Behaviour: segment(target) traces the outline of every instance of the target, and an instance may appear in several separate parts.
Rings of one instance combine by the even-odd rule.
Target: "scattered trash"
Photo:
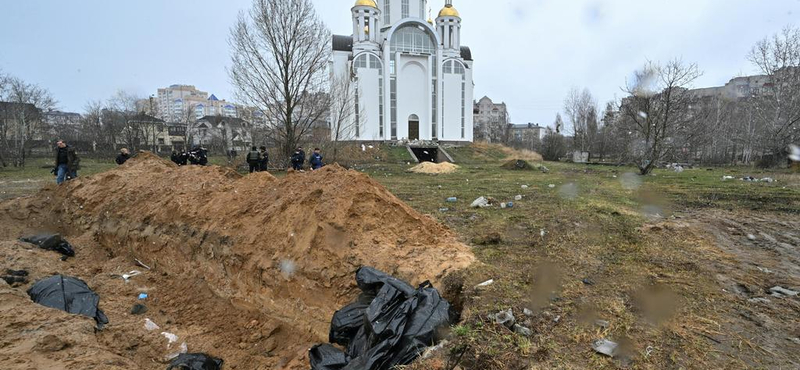
[[[515,201],[519,201],[523,200],[523,196],[522,195],[518,195],[516,196],[515,197]]]
[[[486,287],[491,285],[494,284],[495,281],[492,279],[491,279],[477,285],[476,284],[476,288],[482,287]]]
[[[483,197],[479,197],[471,204],[471,208],[486,208],[491,206],[489,201],[487,198]]]
[[[144,326],[146,330],[151,331],[152,331],[160,329],[160,327],[148,318],[145,319],[145,324]]]
[[[768,304],[772,302],[769,299],[765,298],[754,298],[747,300],[751,303],[757,303]]]
[[[612,341],[605,339],[601,339],[594,342],[592,346],[593,350],[599,353],[609,357],[614,357],[615,354],[618,347],[618,344]]]
[[[500,205],[501,209],[503,209],[507,208],[507,204],[505,203],[501,203]]]
[[[515,204],[512,202],[508,202],[507,204],[507,208],[513,208]]]
[[[551,171],[548,168],[543,165],[540,165],[539,168],[542,173],[548,173]]]
[[[601,328],[606,329],[610,327],[610,323],[608,321],[604,320],[596,320],[595,323],[595,325]]]
[[[141,293],[138,295],[138,299],[141,300],[147,299],[150,296],[146,293]]]
[[[148,309],[145,305],[139,304],[137,304],[133,306],[130,312],[131,314],[136,315],[140,315],[145,313],[149,310]]]
[[[759,181],[762,182],[772,183],[777,181],[772,178],[766,177],[768,178],[763,178]]]
[[[188,351],[188,347],[185,341],[180,346],[177,352],[171,353],[164,357],[168,361],[172,360],[176,358],[182,354],[186,354]]]
[[[798,296],[799,292],[791,290],[778,286],[777,286],[770,289],[770,292],[774,294],[779,294],[779,295],[791,297]]]
[[[747,237],[749,240],[754,241],[758,238],[756,236],[752,234],[748,234]]]
[[[542,238],[546,236],[547,232],[545,229],[541,229],[540,231],[540,235]]]
[[[512,308],[505,311],[501,311],[494,315],[494,323],[505,326],[510,329],[512,329],[516,323],[516,320],[513,314]]]
[[[451,203],[456,203],[458,200],[458,198],[454,197],[450,197],[446,199],[446,202]]]
[[[798,345],[800,345],[800,337],[796,338],[786,338],[789,340],[793,342]]]
[[[723,176],[722,179],[723,181],[732,180],[736,178],[732,176],[731,176]]]
[[[437,345],[433,347],[429,347],[423,354],[420,358],[422,360],[430,358],[437,352],[441,350],[449,343],[447,340],[444,340]]]
[[[151,268],[139,260],[138,259],[134,259],[134,260],[138,266],[145,268],[149,270],[151,270]]]
[[[528,317],[533,317],[534,313],[529,309],[525,308],[524,310],[523,308],[523,314]]]
[[[529,187],[529,185],[522,185],[521,188],[524,189],[528,189]]]
[[[556,185],[552,184],[548,185],[549,189],[550,187],[551,189],[556,187]]]
[[[179,338],[178,336],[172,333],[165,332],[161,332],[161,335],[165,337],[168,341],[168,349],[171,344],[177,342]]]
[[[440,207],[439,212],[443,213],[448,212],[451,210],[448,208],[441,208]]]
[[[679,165],[673,167],[673,171],[677,173],[681,173],[685,171],[684,167],[683,167]]]
[[[766,268],[758,267],[757,268],[758,270],[764,273],[768,274],[772,274],[774,272]]]
[[[291,260],[286,259],[281,261],[280,266],[280,270],[282,274],[286,279],[290,279],[294,274],[296,270],[296,266],[295,262]]]
[[[130,278],[143,274],[140,271],[134,270],[127,274],[123,274],[122,277],[125,281],[127,283]]]
[[[558,315],[560,316],[555,317],[553,321],[555,322],[553,323],[559,323],[562,317],[563,316]]]
[[[532,336],[533,334],[532,330],[528,328],[518,324],[515,324],[513,327],[514,332],[521,335],[528,337]]]
[[[72,246],[58,234],[41,234],[33,236],[21,238],[20,241],[36,245],[44,250],[55,251],[67,257],[75,257],[75,252]]]
[[[95,319],[98,329],[102,329],[104,325],[109,322],[105,314],[98,307],[100,298],[95,292],[91,290],[85,282],[76,278],[60,275],[56,275],[51,277],[41,280],[31,287],[27,292],[30,297],[35,303],[48,307],[65,311],[72,314],[82,315]]]
[[[589,278],[585,278],[582,280],[583,284],[590,286],[592,286],[596,283],[591,279]]]
[[[790,145],[790,153],[789,157],[792,161],[796,162],[800,162],[800,147],[799,147],[795,145]]]
[[[178,356],[171,363],[167,370],[221,370],[224,361],[220,359],[203,354],[197,354],[195,353],[191,354],[185,353]]]
[[[401,365],[408,365],[422,353],[424,349],[437,343],[439,330],[448,327],[452,322],[450,305],[429,282],[424,283],[416,289],[404,282],[375,269],[363,266],[356,273],[356,281],[362,293],[357,301],[336,313],[332,320],[329,338],[332,342],[346,347],[346,352],[325,344],[311,349],[309,356],[313,370],[354,369],[386,369]]]

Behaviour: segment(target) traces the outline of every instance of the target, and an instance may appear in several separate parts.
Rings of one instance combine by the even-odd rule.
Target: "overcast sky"
[[[659,61],[679,57],[698,64],[706,74],[696,82],[697,87],[721,85],[733,77],[755,73],[745,56],[755,42],[793,22],[800,27],[800,0],[453,0],[463,19],[463,43],[471,47],[475,63],[475,99],[485,95],[508,104],[513,122],[549,125],[563,106],[563,99],[571,87],[588,87],[601,103],[618,97],[628,75],[647,60]],[[146,97],[173,83],[192,84],[221,98],[233,97],[226,69],[229,64],[228,33],[240,10],[249,8],[250,0],[28,0],[20,1],[4,0],[0,17],[0,70],[50,89],[64,110],[81,112],[87,100],[106,99],[121,88]],[[321,16],[335,34],[351,33],[350,10],[354,0],[315,0]],[[445,0],[429,0],[435,16]]]

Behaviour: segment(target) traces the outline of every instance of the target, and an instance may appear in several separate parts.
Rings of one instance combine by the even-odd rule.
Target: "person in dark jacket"
[[[253,146],[247,156],[246,160],[249,166],[249,172],[251,173],[260,171],[261,159],[262,161],[261,153],[259,152],[257,147]]]
[[[302,148],[303,147],[298,147],[295,151],[293,155],[291,157],[291,161],[292,167],[295,171],[299,171],[303,169],[303,167],[305,160],[305,153]]]
[[[261,146],[260,149],[261,157],[261,161],[259,165],[259,170],[263,172],[264,172],[268,171],[269,157],[269,155],[266,146]]]
[[[128,161],[131,157],[129,152],[127,148],[121,148],[120,153],[115,160],[118,165],[122,165]]]
[[[188,161],[193,165],[207,166],[208,162],[207,151],[202,147],[198,145],[193,148],[188,154]]]
[[[323,157],[320,152],[320,148],[315,148],[309,160],[310,165],[312,170],[317,170],[323,167],[324,165],[323,161]]]
[[[56,176],[56,180],[59,185],[68,180],[77,178],[78,174],[80,160],[77,155],[75,149],[67,145],[62,139],[57,142],[57,148],[55,162],[55,167],[53,172]]]

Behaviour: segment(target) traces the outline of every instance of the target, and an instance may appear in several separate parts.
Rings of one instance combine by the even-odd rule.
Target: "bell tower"
[[[352,10],[353,28],[353,46],[354,50],[378,50],[380,41],[380,33],[381,12],[374,0],[357,0]]]
[[[443,52],[446,57],[455,57],[460,55],[460,48],[461,18],[459,13],[452,4],[452,0],[446,0],[446,6],[440,11],[436,20],[436,28],[442,43]]]

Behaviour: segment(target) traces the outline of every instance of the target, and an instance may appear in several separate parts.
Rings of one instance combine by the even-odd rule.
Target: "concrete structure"
[[[693,93],[702,98],[711,97],[721,97],[727,99],[747,98],[756,95],[760,95],[763,91],[764,87],[770,84],[769,76],[761,75],[754,76],[738,77],[729,81],[725,86],[705,88],[691,90]]]
[[[461,37],[462,18],[449,0],[436,19],[425,21],[428,0],[358,0],[351,10],[353,23],[352,36],[333,35],[332,78],[351,78],[355,87],[352,101],[337,104],[354,104],[353,116],[340,136],[352,141],[421,140],[455,142],[471,142],[473,138],[473,119],[469,105],[473,98],[473,63],[470,48],[462,46]]]
[[[184,122],[198,120],[206,116],[213,116],[238,117],[237,112],[237,106],[224,100],[218,99],[215,95],[199,90],[194,86],[190,85],[172,85],[166,88],[162,88],[158,89],[158,93],[154,100],[153,104],[157,105],[157,111],[155,106],[153,110],[157,112],[160,119],[170,122]],[[141,111],[151,111],[149,108],[150,101],[146,99],[139,102]]]
[[[475,126],[475,132],[476,140],[480,140],[490,142],[504,142],[506,139],[506,130],[509,123],[509,113],[505,103],[495,104],[489,97],[485,96],[478,101],[473,103],[473,111]]]

